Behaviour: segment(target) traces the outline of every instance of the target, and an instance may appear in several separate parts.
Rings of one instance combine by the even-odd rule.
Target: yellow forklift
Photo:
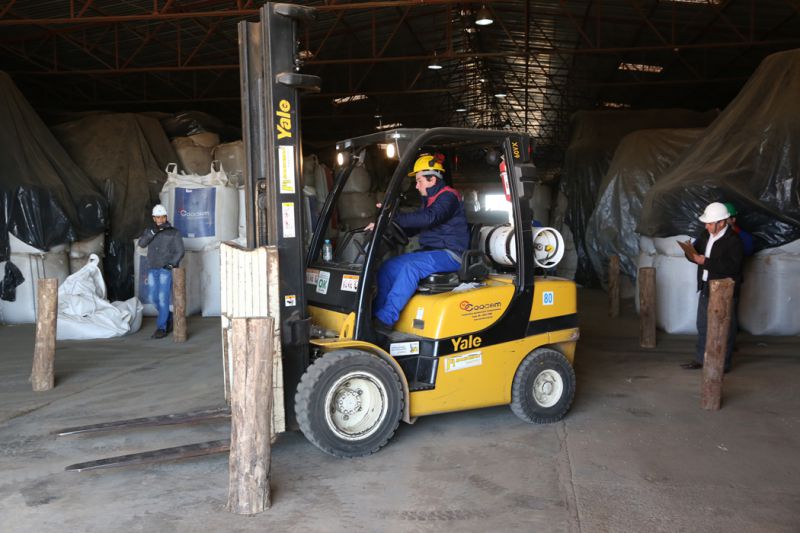
[[[423,130],[398,129],[341,141],[337,147],[347,163],[341,166],[315,228],[305,261],[305,301],[311,321],[310,364],[302,374],[293,401],[299,429],[319,448],[335,456],[357,456],[374,452],[387,443],[402,420],[411,424],[418,416],[507,404],[520,419],[541,424],[561,419],[569,409],[575,393],[575,376],[571,365],[578,337],[575,284],[570,281],[536,274],[537,267],[552,267],[551,259],[563,241],[554,240],[554,229],[534,227],[530,202],[535,184],[531,139],[525,134],[502,131],[444,128]],[[400,226],[392,222],[410,169],[420,153],[446,150],[501,152],[505,162],[513,223],[472,228],[472,247],[463,254],[461,269],[455,274],[436,274],[422,281],[391,332],[376,331],[371,315],[377,272],[382,262],[410,241]],[[340,238],[333,260],[323,261],[321,251],[333,213],[352,171],[369,149],[389,147],[400,158],[388,184],[373,232],[355,229]]]

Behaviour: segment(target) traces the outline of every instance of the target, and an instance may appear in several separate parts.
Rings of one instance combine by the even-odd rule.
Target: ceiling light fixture
[[[463,106],[460,106],[455,109],[456,112],[463,113],[467,111],[467,108]]]
[[[636,63],[621,62],[618,67],[618,70],[626,71],[630,71],[652,73],[659,73],[663,71],[663,66],[659,65]]]
[[[366,94],[356,94],[354,95],[350,95],[342,97],[338,97],[333,99],[333,105],[339,105],[364,100],[368,98]]]
[[[504,90],[497,90],[494,94],[495,97],[498,98],[503,98],[507,97],[507,92]]]
[[[435,70],[439,70],[443,68],[441,64],[438,62],[437,58],[437,54],[434,50],[432,61],[428,64],[428,69]]]
[[[484,4],[479,10],[476,15],[475,24],[480,26],[484,26],[492,24],[493,20],[491,15],[489,11]]]
[[[393,122],[395,123],[380,124],[376,126],[376,130],[381,131],[381,130],[394,129],[398,128],[403,126],[403,124],[399,122]]]

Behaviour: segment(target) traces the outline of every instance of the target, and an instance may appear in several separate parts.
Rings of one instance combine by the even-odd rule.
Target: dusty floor
[[[564,421],[543,427],[522,423],[505,407],[423,418],[413,426],[402,425],[393,441],[377,455],[355,460],[336,459],[321,453],[296,432],[282,435],[272,449],[273,507],[255,518],[226,513],[228,470],[225,456],[100,472],[64,473],[64,466],[84,460],[226,437],[226,422],[68,438],[53,437],[55,429],[102,421],[191,410],[223,404],[218,320],[192,318],[188,344],[149,340],[150,322],[137,335],[117,340],[58,343],[56,389],[46,393],[31,393],[28,378],[33,341],[33,326],[0,327],[0,532],[30,532],[361,531],[579,531],[796,532],[800,530],[800,367],[799,338],[739,336],[733,372],[725,377],[723,410],[709,413],[699,409],[700,373],[678,368],[692,350],[693,337],[660,335],[657,350],[638,349],[638,323],[629,302],[618,320],[607,319],[605,294],[583,290],[580,295],[582,335],[576,361],[579,388],[574,406]]]

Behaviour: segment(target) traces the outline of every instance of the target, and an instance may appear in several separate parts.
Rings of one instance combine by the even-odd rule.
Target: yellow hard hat
[[[409,172],[408,176],[413,176],[419,172],[429,172],[438,176],[439,178],[443,177],[444,168],[440,161],[434,156],[430,154],[422,154],[415,162],[412,172]]]

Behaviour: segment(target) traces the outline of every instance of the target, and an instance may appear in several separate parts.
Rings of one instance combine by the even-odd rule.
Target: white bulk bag
[[[221,306],[220,271],[220,243],[215,244],[203,250],[201,254],[201,258],[202,268],[200,285],[202,305],[201,313],[203,317],[220,316]]]
[[[0,300],[0,323],[9,324],[35,323],[36,319],[37,285],[38,279],[47,278],[56,278],[60,284],[69,276],[69,259],[65,245],[60,245],[46,252],[40,250],[35,253],[11,253],[9,259],[20,271],[24,279],[23,283],[16,288],[16,295],[15,302]],[[5,262],[0,262],[0,275],[3,275],[5,268]]]
[[[800,239],[780,247],[770,248],[761,251],[749,258],[745,259],[742,285],[738,309],[739,322],[743,330],[755,335],[800,335],[800,282]]]
[[[236,189],[229,181],[223,167],[217,160],[210,165],[210,172],[204,175],[190,174],[178,174],[176,164],[169,164],[166,169],[168,176],[160,194],[160,200],[167,210],[170,222],[183,236],[185,249],[198,251],[216,242],[235,239],[238,235],[239,196]]]
[[[681,257],[658,254],[654,256],[653,266],[656,270],[656,326],[670,334],[697,334],[696,317],[699,294],[697,290],[697,265],[687,260],[681,251]]]
[[[58,292],[57,340],[107,338],[114,337],[137,331],[141,327],[142,307],[135,297],[123,302],[108,302],[106,298],[106,288],[101,272],[98,267],[99,257],[92,253],[87,264],[77,272],[69,276],[60,286]]]

